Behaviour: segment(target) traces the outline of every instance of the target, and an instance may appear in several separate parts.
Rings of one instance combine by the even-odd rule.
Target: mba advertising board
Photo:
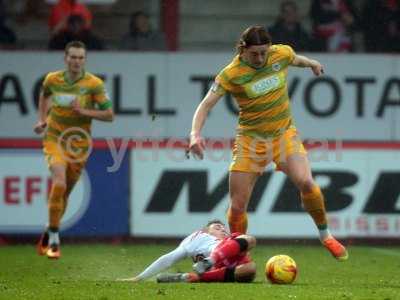
[[[223,148],[220,143],[215,149],[208,149],[204,161],[187,160],[182,149],[172,147],[160,149],[134,149],[131,153],[131,180],[132,192],[131,196],[132,216],[130,220],[131,226],[131,235],[136,236],[183,236],[203,226],[209,219],[218,218],[224,220],[228,203],[228,169],[230,161],[230,147]],[[396,162],[400,159],[400,144],[382,144],[342,143],[338,149],[320,148],[310,149],[309,154],[315,179],[320,185],[325,196],[331,230],[337,236],[342,238],[355,237],[398,237],[400,233],[400,169]],[[305,237],[312,238],[316,236],[316,229],[310,217],[303,211],[298,191],[282,173],[267,170],[259,179],[248,207],[249,215],[249,231],[257,237],[268,238],[286,238]]]

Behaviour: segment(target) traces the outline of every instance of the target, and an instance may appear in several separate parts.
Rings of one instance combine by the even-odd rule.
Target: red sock
[[[226,267],[221,267],[223,268],[220,268],[209,271],[206,272],[201,275],[200,280],[202,282],[224,282],[225,278]]]
[[[214,249],[210,255],[210,256],[214,263],[215,264],[225,259],[227,259],[233,257],[237,255],[241,252],[240,247],[240,245],[236,240],[232,239],[231,240],[227,240],[223,242],[223,243],[220,247],[218,246]]]

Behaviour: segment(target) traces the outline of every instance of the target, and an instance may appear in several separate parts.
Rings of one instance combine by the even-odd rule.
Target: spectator
[[[297,6],[294,1],[286,1],[281,4],[280,9],[280,13],[276,22],[269,29],[274,44],[287,44],[294,48],[297,51],[306,51],[310,50],[310,40],[309,35],[300,23],[299,18]]]
[[[362,11],[362,15],[364,39],[365,50],[368,52],[400,52],[400,0],[370,0],[365,2]]]
[[[313,0],[311,6],[311,17],[313,24],[313,33],[315,40],[313,43],[315,46],[317,51],[340,52],[348,52],[353,50],[353,45],[351,33],[355,27],[357,18],[356,13],[351,1],[347,0]]]
[[[83,42],[88,50],[100,50],[104,49],[102,41],[93,34],[89,28],[85,28],[85,20],[79,15],[71,15],[67,21],[67,28],[59,33],[53,36],[49,43],[49,50],[63,50],[68,42],[76,40]]]
[[[158,31],[155,31],[151,28],[148,15],[141,11],[137,11],[131,15],[130,23],[129,28],[130,32],[123,36],[121,43],[121,49],[128,50],[151,51],[162,51],[166,50],[166,43],[164,34]]]
[[[76,0],[60,0],[51,10],[49,18],[48,23],[49,28],[52,35],[56,34],[66,29],[68,17],[72,15],[78,15],[82,17],[84,21],[84,25],[85,29],[90,29],[92,21],[92,15],[89,9],[85,5],[80,3]]]
[[[2,0],[0,0],[0,49],[15,49],[17,40],[16,35],[10,28],[6,26],[5,22],[6,18],[6,14],[4,5]]]

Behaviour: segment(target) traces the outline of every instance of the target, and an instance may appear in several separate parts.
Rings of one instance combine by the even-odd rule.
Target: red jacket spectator
[[[88,8],[83,4],[80,3],[76,0],[59,0],[59,2],[52,8],[48,22],[49,27],[52,33],[56,33],[60,31],[65,29],[66,27],[67,20],[70,15],[78,15],[82,17],[85,21],[85,28],[88,29],[91,27],[92,19],[92,15]]]

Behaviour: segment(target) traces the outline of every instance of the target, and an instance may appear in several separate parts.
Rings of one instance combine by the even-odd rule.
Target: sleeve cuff
[[[98,104],[99,109],[102,110],[106,110],[112,107],[112,105],[111,101],[108,100],[108,101]]]

